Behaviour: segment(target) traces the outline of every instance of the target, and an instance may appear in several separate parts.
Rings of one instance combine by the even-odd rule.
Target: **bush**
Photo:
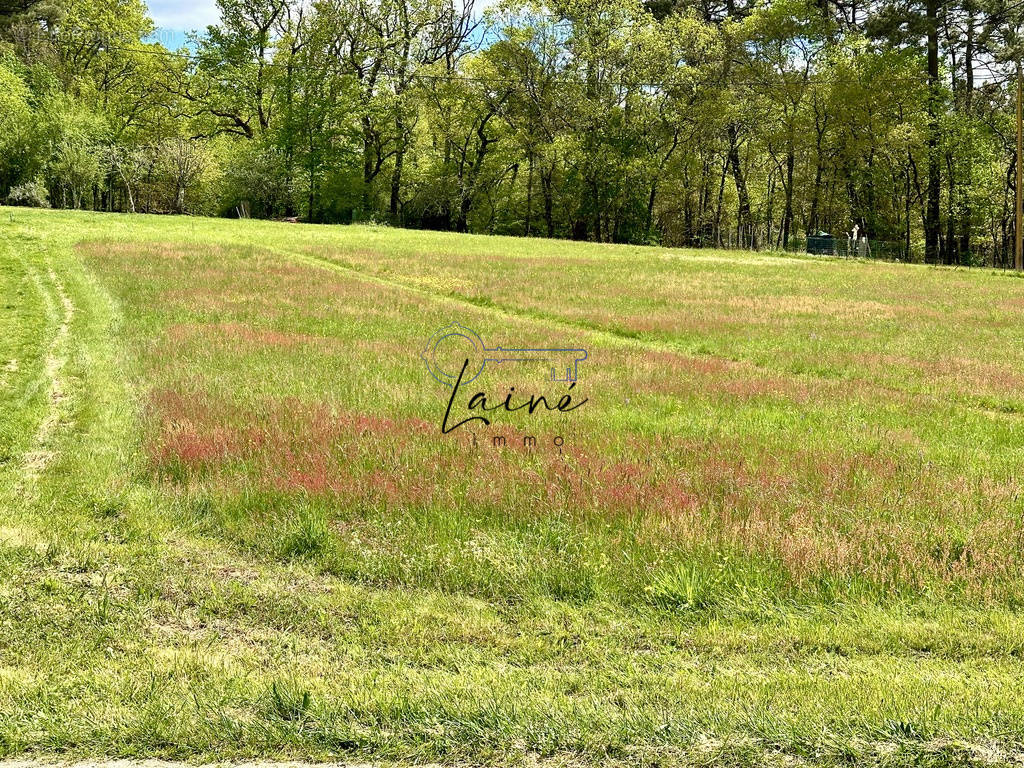
[[[254,142],[250,142],[238,147],[231,148],[225,157],[224,173],[220,204],[221,212],[232,216],[237,207],[246,204],[252,216],[258,218],[276,218],[296,212],[295,200],[297,195],[294,182],[290,181],[285,157],[278,148]]]
[[[7,200],[10,205],[15,205],[39,208],[49,208],[50,206],[47,189],[39,180],[34,180],[11,188]]]

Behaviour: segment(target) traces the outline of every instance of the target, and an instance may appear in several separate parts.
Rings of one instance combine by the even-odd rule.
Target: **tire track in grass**
[[[696,352],[682,344],[645,337],[641,333],[609,327],[583,319],[572,320],[555,314],[513,306],[492,301],[481,303],[456,293],[443,293],[395,279],[382,277],[328,258],[290,250],[267,246],[266,251],[314,267],[335,271],[362,282],[415,294],[434,301],[490,314],[503,319],[537,322],[559,330],[585,333],[612,345],[623,347],[695,357],[721,360],[746,366],[756,371],[780,372],[775,368],[747,360],[739,361],[711,354]],[[797,379],[829,382],[841,379],[813,374],[780,371]]]
[[[48,286],[37,271],[30,268],[30,273],[41,294],[49,316],[58,326],[46,350],[42,375],[26,395],[26,400],[41,386],[48,386],[45,414],[38,425],[29,447],[22,459],[22,481],[33,481],[46,467],[55,455],[54,442],[55,433],[67,417],[67,405],[70,397],[63,373],[69,357],[69,342],[71,325],[76,309],[60,278],[52,268],[47,268]]]
[[[637,333],[606,327],[583,320],[571,320],[552,314],[493,303],[481,304],[459,295],[445,294],[398,280],[381,277],[327,258],[279,248],[266,248],[271,252],[311,266],[333,270],[359,281],[419,295],[429,299],[459,307],[488,313],[504,319],[538,322],[560,330],[586,333],[595,338],[616,346],[694,357],[724,360],[744,366],[758,372],[780,373],[798,381],[815,382],[833,386],[849,381],[839,375],[803,372],[798,373],[759,364],[749,360],[738,361],[695,351],[679,344],[644,337]],[[1024,422],[1024,411],[996,409],[971,397],[960,399],[911,388],[902,388],[876,383],[872,386],[878,391],[914,398],[933,407],[946,405],[985,415],[991,418],[1016,423]]]
[[[432,301],[489,314],[501,319],[534,322],[559,330],[586,334],[613,347],[671,354],[697,358],[723,360],[730,364],[741,366],[756,372],[782,373],[798,381],[816,382],[831,385],[844,380],[836,376],[824,376],[805,372],[797,373],[783,371],[748,360],[736,360],[694,351],[680,344],[645,337],[639,334],[607,327],[584,320],[571,320],[554,314],[503,305],[496,302],[479,303],[461,295],[442,293],[398,280],[381,277],[327,258],[285,249],[267,247],[267,251],[313,267],[335,271],[361,282],[419,295]],[[936,396],[875,385],[877,390],[925,398],[934,404],[947,402]],[[1000,413],[1003,417],[1024,418],[1024,413]]]
[[[458,295],[441,293],[393,279],[384,278],[337,262],[327,258],[289,250],[269,247],[268,251],[314,267],[336,271],[359,281],[415,294],[434,301],[450,304],[457,307],[488,313],[504,319],[539,322],[561,330],[584,332],[612,344],[684,354],[689,354],[678,345],[654,340],[584,322],[568,320],[552,314],[508,307],[497,303],[482,304]]]

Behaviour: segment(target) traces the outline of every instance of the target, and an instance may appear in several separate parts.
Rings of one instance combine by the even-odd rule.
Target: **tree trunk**
[[[820,134],[816,143],[816,166],[808,224],[808,233],[814,233],[820,231],[819,214],[820,199],[823,170],[822,144]]]
[[[364,115],[361,119],[362,129],[362,139],[363,145],[362,149],[363,161],[363,180],[362,203],[364,214],[368,213],[372,205],[371,196],[371,186],[376,174],[373,153],[373,137],[370,119]]]
[[[795,152],[791,141],[787,152],[786,163],[785,202],[782,231],[782,246],[784,250],[788,250],[793,218],[793,185],[795,161]]]
[[[712,163],[709,156],[705,156],[702,165],[700,191],[698,201],[696,228],[693,241],[688,245],[706,245],[705,234],[709,225],[714,225],[709,220],[709,213],[711,205],[711,199],[713,182]]]
[[[746,181],[742,167],[739,154],[738,129],[734,122],[728,126],[729,146],[728,159],[733,175],[738,197],[738,226],[741,232],[745,230],[749,233],[749,243],[752,249],[758,248],[752,228],[752,220],[749,196]]]
[[[944,262],[954,264],[960,264],[958,247],[959,243],[956,233],[956,220],[954,214],[954,203],[957,193],[955,186],[954,159],[952,153],[946,153],[947,177],[947,210],[946,233],[944,248]]]
[[[694,202],[692,193],[688,192],[685,198],[684,209],[683,240],[683,245],[692,246],[695,240],[694,229],[695,214],[694,209]]]
[[[927,0],[926,10],[927,26],[927,61],[929,93],[928,98],[928,113],[929,121],[927,147],[928,151],[928,174],[927,197],[925,220],[925,261],[936,264],[939,260],[940,196],[940,162],[938,142],[939,126],[938,81],[939,71],[939,27],[938,22],[939,0]]]
[[[970,117],[973,105],[974,75],[973,63],[974,55],[974,21],[973,14],[969,12],[966,21],[964,105],[965,114]],[[962,261],[971,262],[971,223],[973,215],[971,207],[971,198],[968,191],[963,196],[963,203],[960,220],[959,249]]]
[[[714,231],[715,241],[718,246],[722,246],[724,243],[722,239],[722,234],[721,221],[724,197],[725,181],[729,165],[728,156],[723,161],[718,194],[714,224]]]
[[[904,212],[905,220],[905,257],[907,261],[912,261],[911,246],[911,215],[912,193],[910,165],[908,164],[905,173],[905,208]]]
[[[119,168],[122,179],[127,193],[130,211],[132,214],[136,213],[136,208],[133,193],[129,182],[127,176],[121,168]]]
[[[644,242],[645,244],[650,242],[651,233],[653,225],[653,215],[657,194],[657,189],[658,185],[656,179],[651,185],[648,198],[645,227],[645,235]],[[687,196],[687,207],[689,204],[689,199]]]
[[[528,168],[527,191],[525,229],[525,236],[530,237],[532,228],[532,206],[533,190],[534,168],[534,153],[531,151],[528,156]]]
[[[555,236],[555,228],[553,216],[553,181],[554,165],[553,163],[541,172],[541,177],[542,189],[544,200],[544,216],[547,232],[547,237],[552,238]]]
[[[395,162],[391,180],[390,206],[389,208],[392,219],[398,222],[400,211],[400,197],[405,148],[405,123],[403,117],[397,117],[396,122],[396,128],[398,144],[395,155]]]

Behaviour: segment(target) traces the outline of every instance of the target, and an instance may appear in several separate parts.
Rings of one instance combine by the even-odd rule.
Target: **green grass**
[[[1011,763],[1024,751],[1024,638],[1020,469],[1024,464],[1024,347],[1018,341],[1024,282],[1009,274],[882,264],[303,225],[2,209],[0,213],[0,734],[0,755],[156,756],[206,760],[266,757],[518,765],[529,762],[643,765],[957,765]],[[573,413],[495,414],[492,427],[439,431],[449,392],[429,377],[418,355],[434,330],[457,320],[493,346],[583,346],[590,351],[573,394],[590,402]],[[490,366],[456,404],[480,389],[499,401],[509,389],[558,399],[567,386],[544,381],[542,365]]]

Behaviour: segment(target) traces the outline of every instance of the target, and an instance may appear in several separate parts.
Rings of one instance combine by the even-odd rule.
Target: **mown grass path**
[[[916,305],[903,311],[887,265],[810,265],[802,274],[788,261],[677,254],[627,264],[652,252],[392,232],[2,209],[0,230],[0,755],[39,758],[285,759],[461,765],[1014,765],[1024,757],[1024,626],[1014,574],[1018,400],[1012,369],[993,357],[972,357],[964,338]],[[579,332],[599,362],[586,374],[597,404],[583,422],[590,439],[564,454],[475,454],[435,436],[438,393],[424,385],[417,344],[456,310],[488,336],[548,340]],[[1016,300],[1012,278],[949,273],[962,297],[923,270],[914,289],[978,322],[976,333],[1012,356],[1019,352],[999,331]],[[959,363],[929,358],[932,332],[962,357]],[[482,273],[514,262],[530,278],[518,283]],[[871,357],[899,342],[887,365]]]
[[[33,437],[30,450],[24,457],[22,473],[24,480],[31,482],[46,466],[53,454],[51,446],[55,442],[57,430],[62,426],[61,422],[69,411],[67,386],[63,378],[64,369],[67,362],[70,328],[75,308],[54,269],[47,269],[46,284],[37,272],[32,274],[32,279],[46,305],[48,318],[56,328],[46,351],[43,372],[44,381],[48,382],[46,389],[46,410]]]

